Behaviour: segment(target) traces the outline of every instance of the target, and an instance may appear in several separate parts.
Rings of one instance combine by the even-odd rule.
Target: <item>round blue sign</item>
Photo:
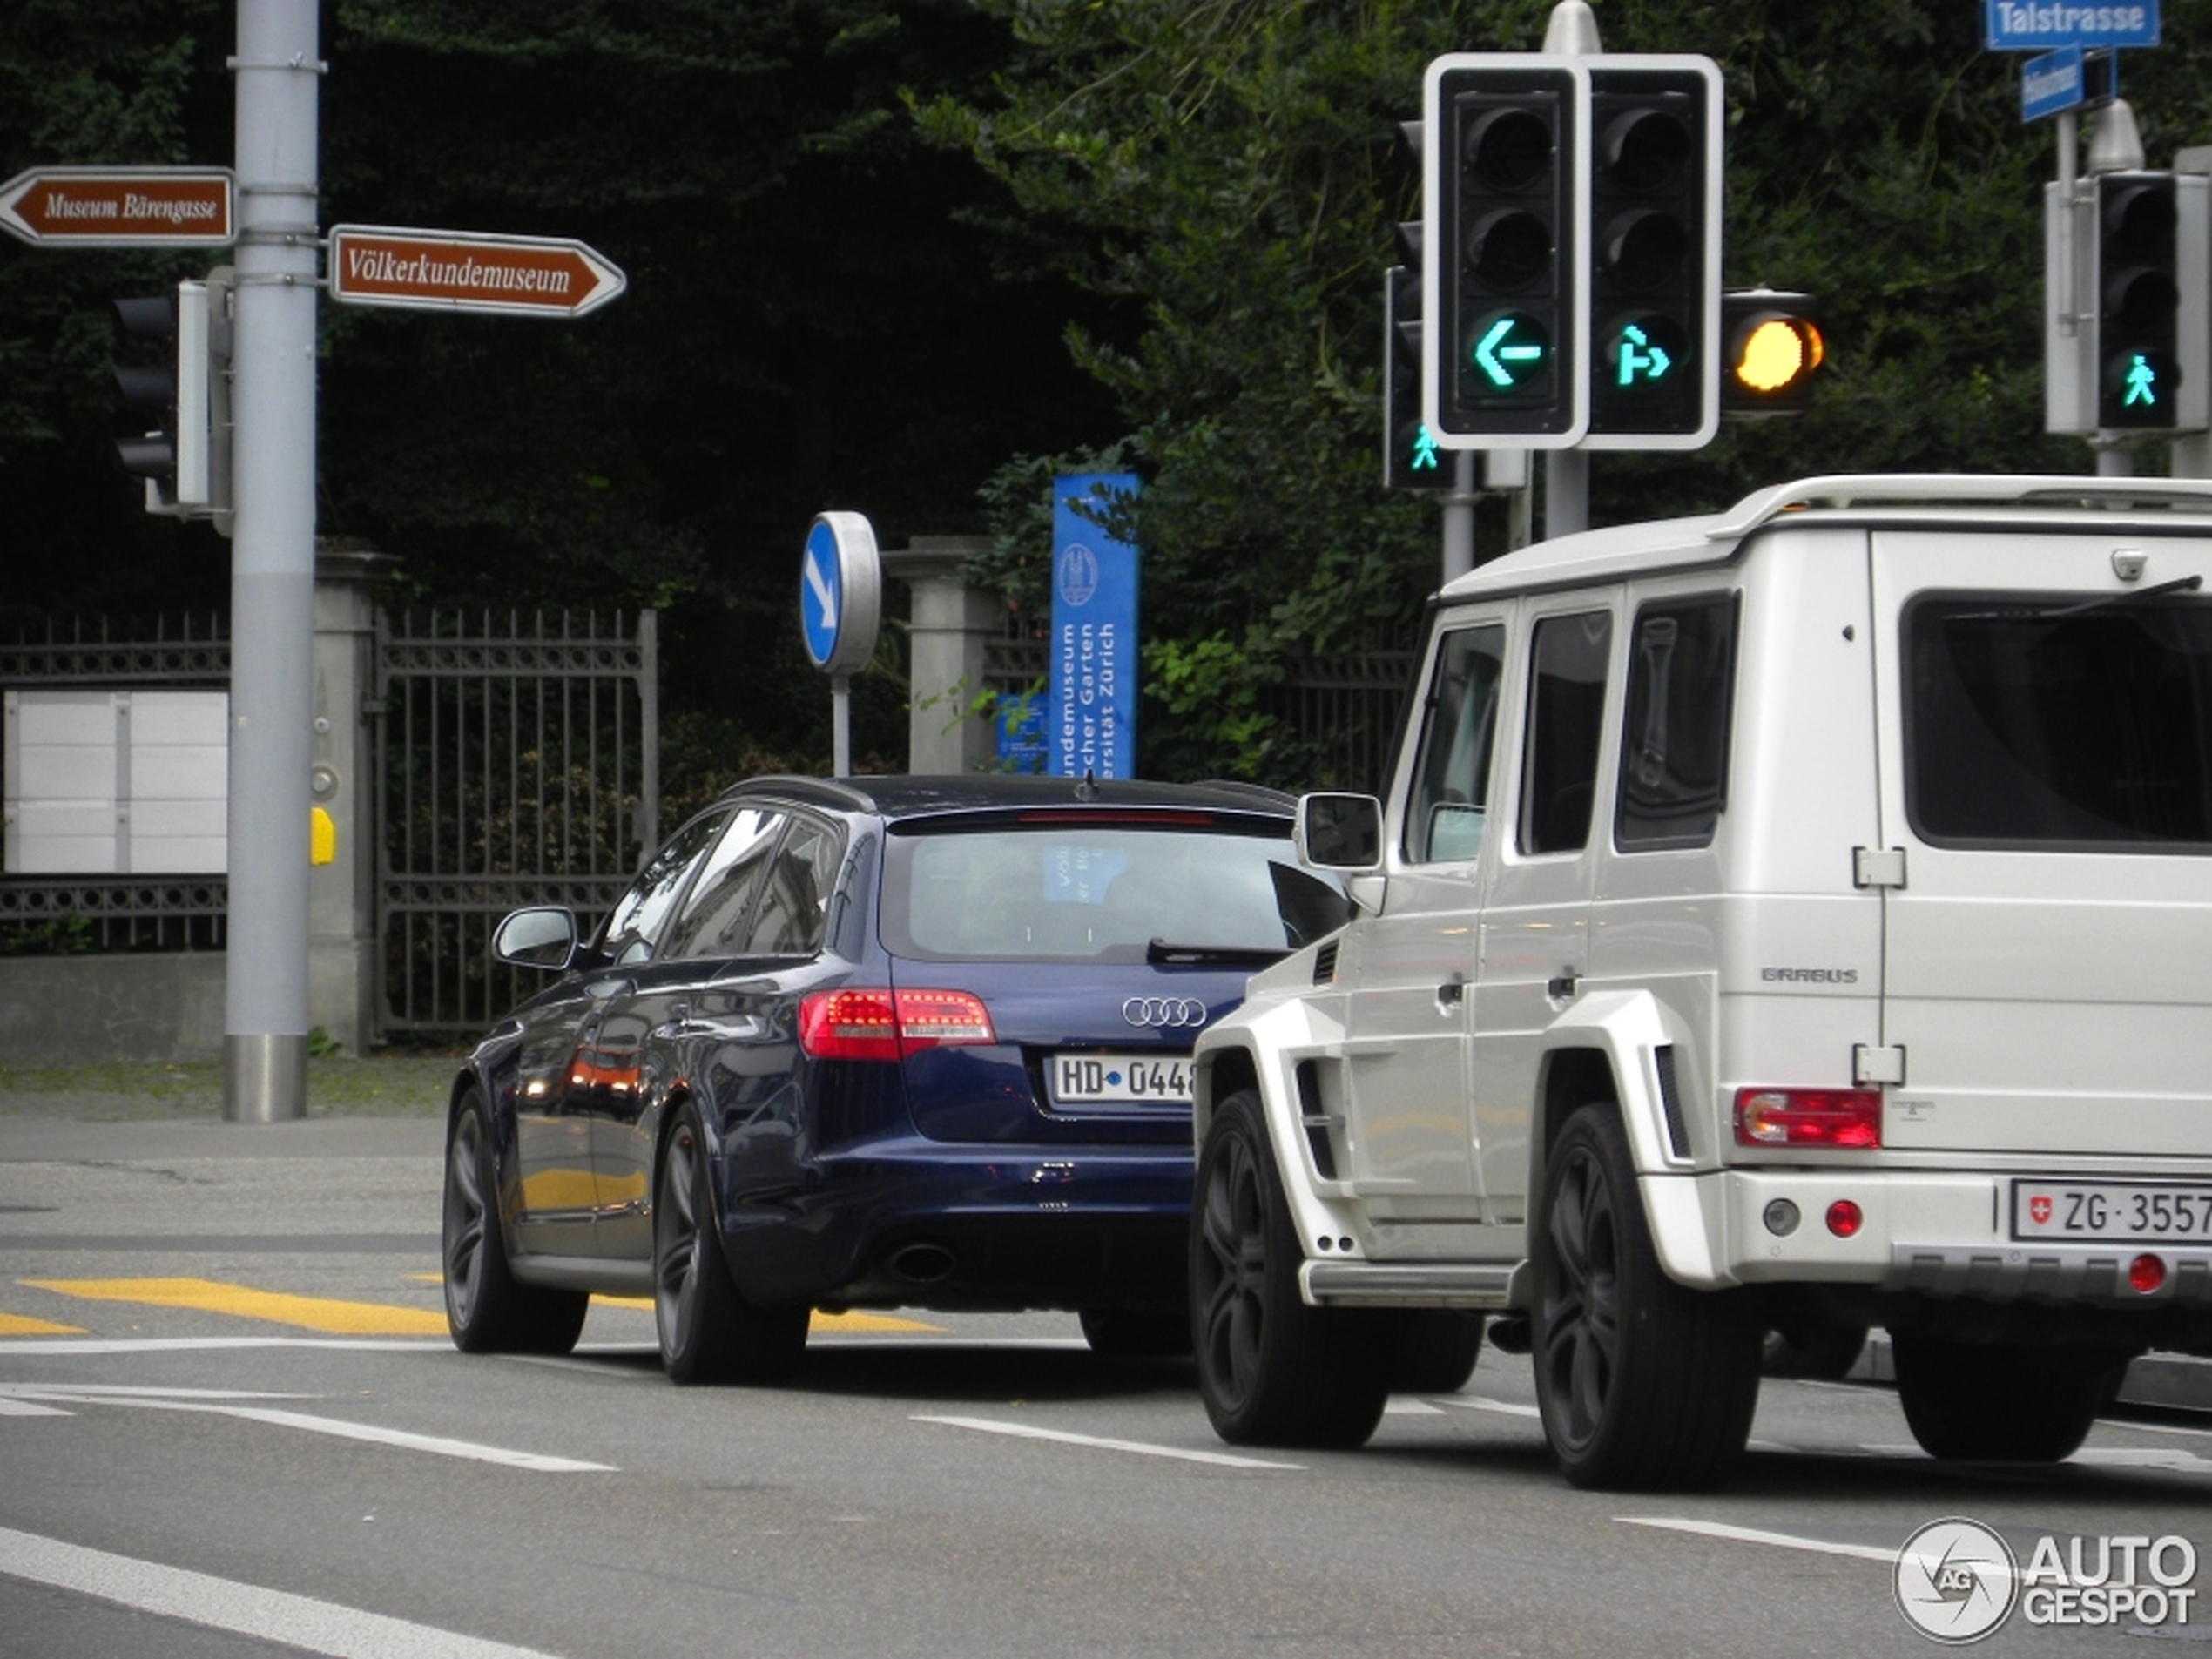
[[[846,511],[819,514],[809,529],[803,555],[799,596],[803,637],[808,657],[817,667],[833,673],[843,673],[865,665],[873,656],[880,620],[880,556],[873,529],[863,516]]]

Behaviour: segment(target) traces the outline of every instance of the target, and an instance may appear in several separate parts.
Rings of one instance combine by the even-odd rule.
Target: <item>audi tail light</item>
[[[1743,1089],[1736,1093],[1734,1116],[1735,1138],[1737,1145],[1805,1148],[1869,1149],[1881,1146],[1881,1095],[1876,1090]]]
[[[802,1052],[813,1058],[896,1061],[909,1053],[936,1046],[995,1043],[996,1038],[987,1008],[974,994],[957,990],[846,988],[808,995],[800,1003],[798,1035]]]

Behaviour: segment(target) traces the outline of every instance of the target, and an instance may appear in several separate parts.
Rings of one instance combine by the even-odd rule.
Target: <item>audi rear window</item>
[[[1905,611],[1907,806],[1916,834],[1936,845],[2195,853],[2212,851],[2212,603],[2175,591],[2132,598],[2090,595],[1928,597]]]
[[[896,955],[934,961],[1143,961],[1156,942],[1185,950],[1278,954],[1337,929],[1348,917],[1345,894],[1334,881],[1298,867],[1286,829],[1268,833],[1192,827],[1153,828],[1031,821],[1016,826],[934,833],[894,833],[887,841],[880,919],[882,942]]]

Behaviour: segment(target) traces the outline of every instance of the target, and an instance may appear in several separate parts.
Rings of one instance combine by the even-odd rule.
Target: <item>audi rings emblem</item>
[[[1121,1006],[1123,1017],[1132,1027],[1158,1028],[1197,1028],[1204,1024],[1208,1013],[1204,1001],[1193,998],[1149,998],[1131,997]]]

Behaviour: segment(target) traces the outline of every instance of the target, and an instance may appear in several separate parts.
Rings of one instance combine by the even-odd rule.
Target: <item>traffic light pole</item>
[[[235,257],[233,508],[224,1117],[233,1122],[266,1123],[304,1116],[306,1088],[315,449],[319,50],[317,0],[239,0],[234,125],[240,232]]]

